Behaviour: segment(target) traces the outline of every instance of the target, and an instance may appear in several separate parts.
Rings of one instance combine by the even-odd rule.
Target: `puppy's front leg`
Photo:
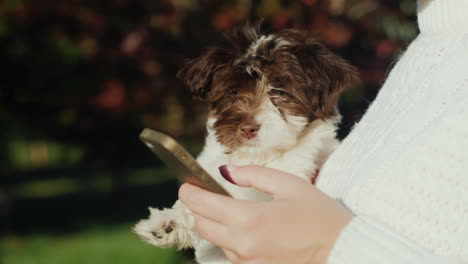
[[[143,240],[155,246],[164,248],[176,245],[178,249],[193,247],[198,240],[198,236],[194,230],[194,220],[191,212],[181,201],[176,201],[173,207],[160,210],[152,208],[149,208],[150,212],[150,217],[137,223],[133,229],[141,238]]]

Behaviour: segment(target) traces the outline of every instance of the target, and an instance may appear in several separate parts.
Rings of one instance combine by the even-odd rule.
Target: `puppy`
[[[304,185],[314,182],[318,170],[339,143],[336,137],[336,131],[340,118],[336,106],[339,96],[344,89],[356,79],[356,70],[345,61],[331,52],[305,32],[288,29],[270,34],[262,34],[258,26],[247,25],[236,29],[226,34],[220,44],[210,48],[199,57],[187,63],[180,71],[178,75],[187,85],[195,98],[211,103],[206,126],[208,131],[204,148],[197,160],[217,181],[237,199],[260,200],[269,199],[264,194],[252,188],[239,187],[225,181],[218,172],[218,167],[225,164],[246,165],[254,164],[282,170],[304,179]],[[150,208],[150,218],[140,221],[133,229],[144,241],[159,247],[168,247],[176,245],[179,249],[193,246],[198,263],[208,264],[229,263],[225,258],[222,251],[197,235],[192,213],[178,200],[172,208],[161,210]]]

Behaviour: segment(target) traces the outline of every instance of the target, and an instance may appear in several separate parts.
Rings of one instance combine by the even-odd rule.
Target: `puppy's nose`
[[[258,130],[259,132],[260,126],[260,125],[254,121],[253,120],[249,120],[242,122],[239,127],[242,137],[249,139],[256,137]]]

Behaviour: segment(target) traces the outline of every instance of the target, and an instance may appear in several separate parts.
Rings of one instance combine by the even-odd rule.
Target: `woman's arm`
[[[197,229],[201,236],[223,249],[227,257],[234,263],[299,263],[363,264],[390,263],[458,264],[457,260],[436,256],[412,244],[389,229],[358,216],[355,217],[337,202],[327,196],[312,185],[292,175],[279,171],[258,166],[236,167],[230,166],[226,178],[240,186],[254,187],[271,195],[274,200],[267,202],[241,201],[208,192],[192,185],[185,184],[180,188],[179,197],[194,213]]]

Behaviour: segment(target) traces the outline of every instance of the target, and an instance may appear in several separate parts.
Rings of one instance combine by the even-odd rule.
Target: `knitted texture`
[[[409,258],[415,263],[428,263],[427,259],[438,259],[445,256],[458,258],[468,264],[468,14],[468,0],[420,0],[418,8],[418,19],[421,31],[391,72],[383,87],[363,118],[322,168],[317,186],[330,196],[339,200],[356,215],[357,220],[344,229],[328,261],[333,264],[350,263],[375,263],[376,258],[357,256],[351,244],[367,245],[373,250],[364,254],[389,258],[389,263],[408,263]],[[451,263],[447,260],[432,263]],[[414,261],[416,256],[421,256],[420,261]],[[389,254],[390,247],[395,254]],[[379,248],[376,244],[387,245]],[[388,232],[395,232],[390,237]],[[369,220],[375,224],[369,225]]]

